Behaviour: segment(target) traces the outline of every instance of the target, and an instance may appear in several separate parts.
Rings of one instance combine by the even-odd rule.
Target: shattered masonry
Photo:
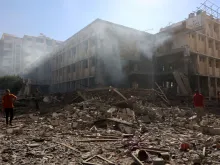
[[[32,107],[18,107],[17,112],[13,127],[5,128],[2,117],[0,124],[1,128],[0,133],[0,164],[13,164],[17,165],[26,164],[62,164],[66,165],[93,164],[95,165],[102,164],[128,165],[135,164],[173,165],[178,164],[206,164],[219,165],[220,161],[220,121],[218,117],[210,114],[203,118],[202,124],[205,126],[200,128],[193,119],[195,114],[191,108],[187,107],[183,108],[173,107],[168,107],[167,102],[162,99],[160,91],[152,90],[116,89],[111,91],[107,88],[87,91],[82,91],[71,95],[67,94],[63,95],[64,100],[70,100],[71,104],[61,103],[63,100],[49,101],[54,99],[48,97],[46,103],[41,103],[41,110],[39,115],[36,111],[27,112]],[[121,104],[127,100],[135,100],[132,110],[129,108],[125,108],[127,104]]]

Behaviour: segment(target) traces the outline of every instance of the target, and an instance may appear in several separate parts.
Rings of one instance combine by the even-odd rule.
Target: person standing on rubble
[[[14,114],[14,105],[13,105],[15,101],[18,98],[15,95],[11,94],[9,89],[8,88],[5,92],[5,94],[2,98],[3,111],[5,112],[6,116],[6,125],[8,125],[8,120],[10,114],[10,125],[12,125],[12,122]]]
[[[193,98],[194,107],[197,114],[197,116],[196,120],[198,125],[200,125],[200,123],[202,119],[202,118],[204,115],[204,98],[202,94],[200,94],[198,90],[196,90],[194,95]]]
[[[41,109],[39,107],[40,96],[40,92],[38,88],[37,88],[34,94],[34,98],[36,109],[37,110]]]

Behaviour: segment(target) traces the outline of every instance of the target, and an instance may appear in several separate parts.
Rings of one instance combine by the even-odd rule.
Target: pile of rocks
[[[121,109],[113,105],[116,101],[110,97],[107,99],[102,96],[90,97],[85,97],[82,102],[69,104],[61,108],[53,107],[53,112],[39,114],[35,113],[17,116],[14,122],[15,126],[6,128],[2,119],[0,123],[0,151],[1,155],[0,160],[1,164],[66,164],[70,165],[85,164],[113,164],[117,165],[146,164],[162,165],[169,164],[220,164],[220,135],[210,135],[204,132],[204,127],[200,127],[195,124],[193,120],[189,120],[194,114],[192,109],[188,108],[168,107],[163,104],[158,105],[140,97],[131,92],[130,95],[137,97],[133,110],[128,108]],[[214,115],[209,115],[203,118],[202,124],[212,126],[215,128],[219,128],[220,119]],[[117,101],[124,101],[119,98]]]

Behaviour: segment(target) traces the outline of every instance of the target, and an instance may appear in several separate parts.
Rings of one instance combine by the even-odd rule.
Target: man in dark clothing
[[[37,88],[34,94],[35,99],[34,97],[34,99],[36,107],[36,111],[37,110],[41,109],[39,107],[40,96],[40,92]]]
[[[3,110],[5,111],[6,117],[6,125],[8,125],[8,118],[10,114],[10,124],[11,126],[12,122],[14,114],[14,109],[13,111],[14,106],[13,104],[15,101],[17,97],[15,95],[11,94],[9,89],[8,88],[5,92],[5,94],[2,99]]]
[[[198,90],[196,90],[194,95],[193,98],[194,107],[197,114],[197,124],[200,125],[200,123],[202,119],[202,118],[204,115],[204,98],[202,94],[200,94]]]

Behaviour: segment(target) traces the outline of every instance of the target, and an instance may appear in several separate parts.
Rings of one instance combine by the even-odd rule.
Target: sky
[[[196,10],[204,0],[0,0],[0,33],[7,33],[16,35],[21,37],[25,34],[35,36],[39,36],[40,33],[57,40],[63,41],[70,37],[84,27],[93,21],[98,18],[133,28],[139,30],[146,31],[150,33],[155,33],[159,32],[159,29],[173,23],[181,21],[187,18],[189,13]],[[210,0],[214,3],[220,6],[220,0]]]

